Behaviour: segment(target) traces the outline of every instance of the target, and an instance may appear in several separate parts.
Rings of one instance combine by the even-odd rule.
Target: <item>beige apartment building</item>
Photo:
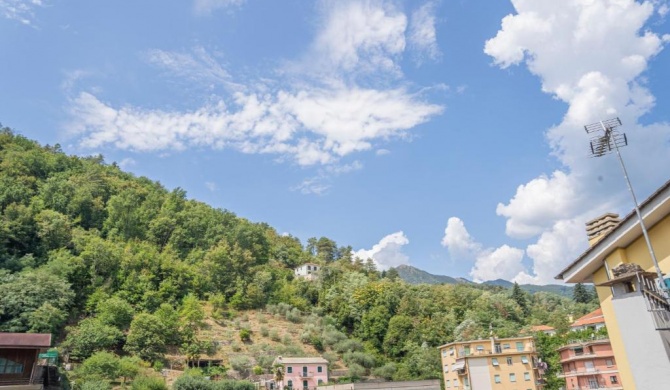
[[[533,336],[527,337],[505,338],[500,339],[493,337],[489,339],[467,341],[450,343],[439,347],[443,371],[445,389],[456,390],[542,390],[542,375],[546,365],[538,360]]]

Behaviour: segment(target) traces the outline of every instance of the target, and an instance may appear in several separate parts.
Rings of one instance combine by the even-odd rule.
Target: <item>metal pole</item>
[[[652,260],[657,274],[661,289],[664,290],[670,297],[670,292],[664,281],[663,275],[659,265],[654,251],[643,219],[640,210],[638,202],[631,183],[622,157],[618,146],[616,142],[611,142],[614,144],[619,161],[622,168],[627,185],[633,199],[636,213]],[[606,135],[609,139],[611,136],[611,132],[608,132],[602,121],[599,121]]]

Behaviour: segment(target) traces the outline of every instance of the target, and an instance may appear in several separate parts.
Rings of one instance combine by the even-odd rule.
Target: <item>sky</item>
[[[407,263],[432,273],[483,281],[501,278],[526,283],[555,283],[554,276],[588,247],[583,223],[606,212],[628,213],[634,207],[615,155],[591,158],[584,125],[618,116],[630,144],[621,151],[638,198],[643,199],[670,178],[670,32],[667,0],[358,1],[254,0],[124,1],[0,0],[0,123],[43,144],[60,144],[65,152],[82,156],[100,154],[133,174],[159,181],[167,188],[183,187],[190,197],[300,238],[327,236],[342,246],[351,245],[357,256],[373,258],[381,270]]]

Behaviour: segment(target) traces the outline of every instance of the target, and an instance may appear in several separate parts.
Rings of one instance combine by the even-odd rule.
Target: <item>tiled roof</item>
[[[571,324],[571,328],[594,324],[605,323],[604,317],[601,308],[599,308],[594,311],[581,317]]]
[[[0,332],[0,346],[5,347],[38,347],[47,348],[51,346],[51,334],[25,333],[6,333]]]
[[[535,332],[540,331],[545,331],[556,330],[553,327],[545,325],[537,325],[531,327],[531,331]]]
[[[276,362],[280,362],[284,364],[328,364],[329,362],[325,359],[321,357],[282,357],[281,359],[277,358]]]

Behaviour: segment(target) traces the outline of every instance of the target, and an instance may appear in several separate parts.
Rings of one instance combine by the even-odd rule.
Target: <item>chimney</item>
[[[586,231],[590,246],[594,245],[608,233],[620,223],[619,215],[612,213],[606,213],[586,223]]]

